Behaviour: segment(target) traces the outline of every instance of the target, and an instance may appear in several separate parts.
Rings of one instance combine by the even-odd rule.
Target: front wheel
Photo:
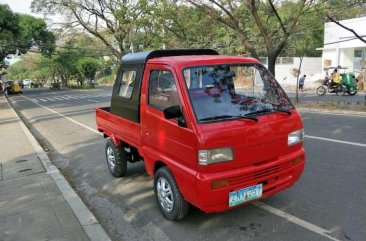
[[[319,96],[323,96],[327,91],[325,87],[323,86],[319,86],[316,91]]]
[[[352,88],[350,89],[349,90],[348,88],[347,93],[352,96],[356,94],[357,92],[358,91]]]
[[[121,177],[125,175],[127,168],[127,163],[126,154],[124,149],[115,145],[111,139],[108,139],[105,150],[106,157],[108,168],[111,174],[115,177]]]
[[[154,182],[154,187],[155,197],[158,205],[164,217],[169,220],[173,221],[177,221],[182,219],[187,216],[189,209],[189,203],[185,200],[180,192],[172,174],[167,167],[163,167],[158,169],[155,175]]]

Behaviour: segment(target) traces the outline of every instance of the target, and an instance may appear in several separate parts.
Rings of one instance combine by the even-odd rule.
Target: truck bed
[[[126,119],[111,113],[110,112],[110,107],[96,108],[96,122],[98,131],[103,133],[106,136],[111,137],[111,136],[129,144],[130,145],[136,147],[138,150],[141,145],[141,128],[140,124]]]

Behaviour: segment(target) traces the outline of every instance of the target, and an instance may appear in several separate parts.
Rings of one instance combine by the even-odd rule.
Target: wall
[[[361,41],[355,37],[353,33],[335,24],[331,22],[325,23],[324,32],[324,39],[323,54],[322,58],[323,60],[322,64],[323,68],[328,66],[325,65],[325,60],[332,60],[332,67],[340,65],[343,67],[347,67],[349,71],[354,71],[353,66],[354,68],[354,49],[366,49],[366,44]],[[366,24],[366,17],[361,17],[357,18],[340,21],[340,23],[351,29],[355,31],[361,36],[366,37],[366,28],[364,27]],[[337,57],[339,52],[339,57]]]
[[[348,48],[346,49],[341,49],[340,52],[340,65],[343,67],[348,68],[347,71],[353,71],[353,64],[354,52],[354,48]]]
[[[336,50],[334,49],[324,49],[322,55],[322,63],[323,69],[326,66],[336,66],[337,61],[336,56]],[[327,63],[324,62],[327,61]]]
[[[335,24],[335,23],[330,22],[325,24],[324,35],[324,49],[331,48],[335,48],[338,46],[341,48],[352,48],[366,46],[363,42],[355,38],[353,34],[347,30]],[[357,18],[340,21],[340,23],[351,29],[355,30],[360,36],[366,35],[366,28],[364,27],[366,24],[366,17]],[[328,44],[333,42],[338,42],[340,43]],[[351,41],[344,41],[349,40]]]
[[[324,78],[324,74],[322,70],[322,59],[319,57],[304,57],[303,59],[300,76],[307,75],[306,80],[306,84],[305,82],[306,87],[314,87],[319,85],[319,80]],[[296,86],[297,77],[292,74],[292,71],[294,68],[299,69],[300,59],[299,57],[293,57],[294,60],[292,64],[276,64],[275,69],[275,75],[276,79],[281,85],[285,87],[290,86]]]

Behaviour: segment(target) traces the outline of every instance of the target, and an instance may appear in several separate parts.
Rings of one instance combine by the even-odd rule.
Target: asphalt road
[[[306,134],[305,147],[307,154],[307,161],[304,173],[295,186],[261,202],[257,205],[249,205],[219,214],[205,214],[198,209],[192,208],[188,217],[180,222],[171,222],[164,219],[159,211],[153,195],[153,179],[147,175],[142,162],[128,165],[127,177],[116,179],[109,174],[104,156],[105,140],[96,131],[94,108],[110,105],[111,88],[100,88],[92,91],[54,90],[44,89],[24,90],[23,96],[10,96],[11,103],[19,112],[42,145],[47,150],[51,160],[59,167],[75,189],[96,216],[113,240],[172,240],[176,241],[197,240],[277,240],[281,241],[300,240],[366,240],[366,174],[366,117],[356,116],[334,115],[319,113],[302,113]]]

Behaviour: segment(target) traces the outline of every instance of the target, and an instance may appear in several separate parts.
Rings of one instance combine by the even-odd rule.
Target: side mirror
[[[178,118],[183,116],[181,109],[179,105],[176,105],[169,107],[163,110],[164,115],[166,119],[171,119]]]
[[[187,127],[187,124],[183,116],[183,114],[179,105],[175,105],[167,108],[163,110],[164,115],[166,119],[177,119],[178,123],[178,126],[183,127]]]

